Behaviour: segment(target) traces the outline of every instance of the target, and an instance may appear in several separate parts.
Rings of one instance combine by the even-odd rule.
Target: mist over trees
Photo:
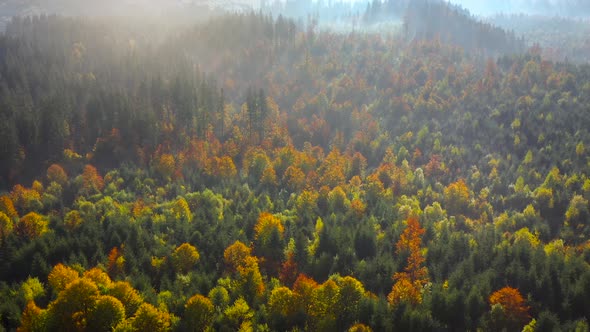
[[[590,16],[590,4],[584,0],[509,0],[503,1],[481,0],[452,0],[451,2],[469,9],[472,12],[478,15],[484,15],[489,16],[497,14],[523,14],[534,15],[555,16],[576,17],[581,18]]]
[[[516,53],[521,53],[525,48],[524,40],[517,38],[513,32],[509,32],[488,23],[484,23],[471,16],[469,12],[459,7],[443,3],[425,1],[410,2],[404,12],[398,10],[402,6],[397,0],[378,5],[383,7],[375,9],[370,8],[367,14],[374,13],[383,13],[391,9],[394,17],[403,12],[402,33],[407,40],[429,40],[438,39],[443,42],[459,46],[467,51],[482,52],[486,55],[494,55]],[[372,20],[372,16],[367,16],[368,21]]]

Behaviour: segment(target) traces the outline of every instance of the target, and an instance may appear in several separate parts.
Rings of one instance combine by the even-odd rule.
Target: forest
[[[321,28],[312,16],[306,22],[260,11],[222,14],[185,26],[133,20],[45,15],[13,18],[0,38],[0,331],[589,331],[590,295],[590,65],[550,60],[539,46],[526,48],[522,38],[490,24],[477,23],[455,7],[415,4],[398,33],[357,30],[345,32]],[[447,14],[446,35],[429,34],[432,21],[417,24],[418,18],[439,9]]]
[[[486,20],[505,29],[513,31],[519,31],[526,40],[533,41],[533,45],[536,44],[542,47],[542,54],[545,59],[556,61],[563,61],[577,63],[588,63],[590,59],[590,21],[581,19],[553,16],[549,17],[545,16],[534,16],[519,14],[515,15],[496,15]]]

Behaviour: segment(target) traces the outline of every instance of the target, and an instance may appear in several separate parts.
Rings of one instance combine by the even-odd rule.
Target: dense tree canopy
[[[488,53],[453,36],[429,36],[431,27],[413,22],[419,15],[406,18],[414,34],[330,31],[281,17],[248,13],[223,15],[189,27],[162,29],[156,25],[137,26],[117,19],[89,19],[46,16],[14,19],[0,37],[0,296],[0,325],[7,329],[80,331],[259,330],[375,331],[456,330],[587,329],[590,304],[590,166],[587,149],[590,144],[590,66],[547,61],[537,50],[494,57],[489,56],[521,49],[518,40],[490,27],[476,25],[476,37],[498,46]],[[449,21],[461,12],[448,12]],[[461,27],[449,26],[449,34]]]

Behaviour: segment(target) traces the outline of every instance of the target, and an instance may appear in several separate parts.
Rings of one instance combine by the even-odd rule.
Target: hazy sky
[[[559,11],[560,7],[557,5],[561,2],[566,0],[443,0],[459,5],[469,10],[472,14],[479,15],[491,15],[499,13],[533,13],[558,14],[555,10]],[[259,5],[259,0],[240,0],[248,2],[248,1],[255,6]],[[366,0],[332,0],[334,1],[355,2],[362,1],[366,2]],[[542,5],[541,2],[551,4],[554,8],[548,8]],[[534,4],[538,2],[538,6]]]
[[[165,8],[173,7],[183,3],[193,3],[197,2],[210,3],[214,3],[222,6],[229,3],[238,4],[248,4],[257,9],[260,5],[260,0],[102,0],[98,1],[94,0],[35,0],[41,8],[67,8],[74,7],[83,9],[87,8],[92,11],[96,8],[110,8],[115,11],[131,6],[136,10],[140,9],[145,12],[157,12]],[[568,13],[561,13],[562,8],[558,4],[568,0],[450,0],[451,3],[457,4],[467,9],[473,14],[482,16],[491,15],[498,13],[516,13],[524,12],[540,14],[539,13],[554,15],[559,14],[576,15],[577,11],[570,8]],[[0,4],[5,3],[13,3],[17,8],[19,3],[22,5],[28,1],[21,0],[0,0]],[[361,1],[365,2],[368,0],[331,0],[335,2],[340,1],[352,3]],[[7,10],[7,6],[0,6],[0,11]],[[54,6],[57,4],[63,4],[60,6]],[[548,9],[547,3],[551,4]],[[267,1],[272,2],[275,0],[268,0]],[[330,0],[323,0],[322,1],[327,2]],[[15,14],[11,12],[7,14]]]

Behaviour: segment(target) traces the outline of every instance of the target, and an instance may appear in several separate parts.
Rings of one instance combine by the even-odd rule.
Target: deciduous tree
[[[190,331],[206,331],[212,324],[214,317],[214,307],[211,301],[203,295],[197,294],[192,297],[186,302],[185,307],[184,314],[185,328]]]
[[[237,241],[225,249],[224,254],[224,260],[226,268],[229,272],[235,272],[238,268],[240,266],[244,264],[244,260],[251,255],[251,248],[247,247],[243,242]]]
[[[465,214],[469,203],[469,190],[463,179],[460,179],[459,181],[452,183],[444,189],[444,194],[445,202],[447,210],[451,215],[456,214]]]
[[[89,195],[95,194],[101,192],[104,186],[104,181],[102,177],[94,166],[90,165],[86,165],[83,172],[82,177],[83,182],[82,183],[82,193]]]
[[[125,310],[123,304],[115,297],[107,295],[100,295],[95,298],[95,304],[89,312],[86,323],[88,328],[94,331],[112,331],[121,322],[125,319]]]
[[[134,331],[142,331],[165,332],[171,330],[171,316],[169,313],[159,310],[152,305],[148,303],[143,303],[139,308],[131,320]]]
[[[282,283],[290,287],[291,287],[296,280],[298,275],[298,269],[297,264],[295,260],[295,255],[292,251],[287,254],[287,259],[282,263],[281,268],[279,272],[279,278]]]
[[[49,183],[54,182],[55,182],[63,186],[67,183],[68,179],[67,173],[65,171],[60,165],[56,164],[52,164],[47,170],[47,174],[46,175],[49,182]]]
[[[166,179],[170,178],[173,175],[176,168],[176,162],[174,156],[170,154],[164,154],[157,158],[155,168],[159,175]]]
[[[399,272],[394,274],[393,278],[395,282],[391,291],[388,296],[389,303],[394,307],[398,305],[402,302],[407,302],[416,305],[422,303],[422,292],[423,288],[429,281],[427,268],[424,266],[425,258],[421,250],[421,238],[425,231],[420,225],[417,217],[410,217],[407,221],[407,226],[396,245],[396,249],[398,253],[409,252],[409,254],[404,272]]]
[[[260,214],[254,229],[255,233],[255,250],[258,256],[264,258],[263,267],[265,267],[270,274],[274,274],[278,269],[281,260],[283,255],[281,250],[283,238],[284,228],[281,219],[267,212],[264,212]]]
[[[236,331],[244,322],[248,322],[254,317],[254,313],[248,304],[244,299],[240,297],[235,301],[233,305],[225,309],[224,313],[227,320],[230,326]]]
[[[19,216],[14,206],[12,199],[7,195],[4,195],[0,196],[0,212],[2,212],[6,214],[10,219],[14,220],[18,218]]]
[[[42,209],[42,204],[40,200],[41,196],[39,192],[33,189],[27,188],[17,183],[13,188],[11,195],[12,200],[15,206],[21,213],[25,213],[31,211],[38,211]],[[10,211],[6,211],[8,212],[13,213]]]
[[[48,277],[48,282],[55,292],[59,292],[65,289],[68,284],[79,278],[79,273],[75,270],[60,263],[55,266],[50,273]]]
[[[0,246],[1,246],[5,238],[9,236],[13,231],[14,227],[14,223],[13,222],[4,212],[0,212]]]
[[[34,301],[36,298],[45,294],[45,290],[38,278],[29,277],[26,281],[23,282],[21,286],[21,290],[23,297],[26,301]]]
[[[188,243],[183,243],[175,249],[172,255],[172,262],[176,270],[181,273],[188,273],[194,266],[198,262],[200,255],[198,251],[195,247]]]
[[[49,304],[47,311],[50,318],[50,325],[54,328],[60,329],[66,331],[75,331],[88,328],[88,315],[95,305],[97,296],[99,293],[97,286],[91,280],[84,278],[80,278],[73,281],[66,286],[64,290],[59,293],[57,299]]]
[[[172,207],[173,215],[176,220],[181,220],[187,222],[192,222],[193,216],[191,211],[187,202],[184,198],[180,197],[173,203]]]
[[[117,247],[113,247],[110,252],[108,256],[108,262],[107,269],[110,276],[114,278],[116,276],[124,272],[125,259],[121,250]]]
[[[500,325],[499,328],[506,328],[509,330],[520,330],[530,319],[529,312],[528,314],[529,308],[526,304],[524,299],[517,288],[505,287],[496,291],[490,295],[489,300],[490,306],[493,307],[499,305],[498,309],[502,314],[502,319],[496,320],[496,325]]]
[[[129,282],[123,281],[117,281],[112,284],[108,289],[106,293],[116,298],[121,301],[125,308],[125,312],[128,317],[134,314],[142,303],[143,303],[143,299],[139,292],[130,285]]]
[[[20,320],[20,325],[17,329],[18,332],[31,332],[42,331],[46,330],[47,326],[46,317],[46,310],[41,309],[36,305],[34,301],[28,301],[22,314]]]
[[[25,237],[29,239],[33,239],[39,237],[45,233],[49,231],[48,225],[48,221],[45,217],[34,212],[31,212],[26,215],[20,219],[16,226],[16,231],[20,236]]]

